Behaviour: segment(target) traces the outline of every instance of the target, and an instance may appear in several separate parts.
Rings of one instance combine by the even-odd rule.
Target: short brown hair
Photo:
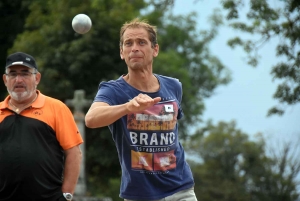
[[[156,26],[151,25],[145,20],[141,20],[138,18],[136,18],[132,20],[132,21],[124,23],[122,27],[121,26],[120,35],[120,40],[119,44],[121,48],[123,44],[123,36],[125,31],[129,28],[143,28],[148,32],[149,36],[149,39],[151,42],[152,49],[157,43],[157,30]]]

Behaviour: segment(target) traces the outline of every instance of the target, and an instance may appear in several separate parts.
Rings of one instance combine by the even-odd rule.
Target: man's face
[[[41,77],[40,73],[34,74],[33,75],[34,70],[30,68],[23,66],[19,65],[21,66],[12,66],[7,69],[7,76],[5,73],[3,76],[3,80],[7,89],[7,90],[13,99],[17,101],[23,101],[29,98],[36,92],[36,88],[39,82]]]
[[[120,50],[120,53],[121,59],[124,59],[128,67],[133,70],[150,67],[152,67],[153,59],[153,57],[155,57],[158,55],[159,47],[160,46],[156,45],[153,48],[151,42],[149,39],[149,35],[147,31],[143,28],[129,28],[124,32],[123,37],[124,39],[123,44]]]

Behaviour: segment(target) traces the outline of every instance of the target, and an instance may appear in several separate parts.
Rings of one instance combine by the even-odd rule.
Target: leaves
[[[197,130],[195,135],[185,142],[186,150],[193,156],[194,160],[190,162],[196,184],[195,191],[198,199],[204,201],[217,200],[228,201],[237,200],[249,201],[262,200],[267,201],[296,200],[300,194],[296,192],[297,184],[296,180],[300,169],[298,142],[285,144],[283,147],[272,147],[271,152],[267,149],[266,144],[262,134],[258,133],[254,140],[250,140],[247,134],[236,128],[236,124],[234,121],[228,122],[220,122],[215,126],[210,119],[203,127]]]
[[[300,72],[300,61],[299,57],[300,53],[299,47],[300,43],[300,6],[299,1],[295,0],[287,1],[282,1],[275,4],[269,1],[263,0],[221,0],[223,7],[228,13],[227,18],[229,22],[233,22],[229,25],[235,30],[237,30],[251,34],[252,39],[250,41],[245,40],[240,37],[235,37],[229,40],[228,44],[233,48],[240,45],[248,55],[247,63],[252,66],[256,67],[259,63],[261,53],[259,53],[261,45],[274,40],[280,42],[277,42],[276,54],[285,60],[277,64],[273,67],[271,73],[274,77],[274,79],[279,79],[285,82],[284,86],[279,84],[274,96],[274,98],[278,99],[281,104],[285,103],[289,105],[299,103],[300,99],[300,95],[298,91],[300,84],[299,76]],[[269,115],[276,114],[280,115],[284,113],[284,109],[279,109],[276,107],[272,107],[274,108],[269,110]],[[243,10],[240,8],[248,9],[245,18],[240,15]],[[260,40],[255,40],[256,36],[260,37]],[[250,5],[248,7],[244,5]]]

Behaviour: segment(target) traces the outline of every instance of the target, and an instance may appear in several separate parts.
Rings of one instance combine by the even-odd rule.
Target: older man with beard
[[[71,200],[77,183],[80,169],[81,155],[81,151],[79,146],[83,141],[71,112],[67,106],[59,100],[44,95],[36,88],[41,79],[41,75],[38,70],[35,60],[32,56],[22,52],[18,52],[8,56],[6,60],[5,73],[3,76],[3,80],[9,94],[4,101],[0,102],[0,201],[34,200],[35,201],[54,201]]]

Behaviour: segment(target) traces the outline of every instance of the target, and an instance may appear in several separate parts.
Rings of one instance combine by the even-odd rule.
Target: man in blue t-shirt
[[[159,52],[159,46],[157,43],[157,35],[156,28],[144,21],[135,19],[130,22],[123,25],[120,31],[120,53],[121,59],[125,60],[128,68],[128,73],[119,77],[118,79],[106,82],[101,82],[94,101],[85,117],[86,127],[93,128],[108,126],[110,130],[117,149],[122,172],[122,177],[120,191],[120,197],[126,201],[133,200],[176,200],[197,201],[194,191],[194,181],[191,170],[185,159],[185,154],[183,148],[178,139],[178,125],[177,120],[182,118],[183,112],[181,108],[182,92],[182,86],[178,79],[160,75],[153,73],[153,58],[157,56]]]

